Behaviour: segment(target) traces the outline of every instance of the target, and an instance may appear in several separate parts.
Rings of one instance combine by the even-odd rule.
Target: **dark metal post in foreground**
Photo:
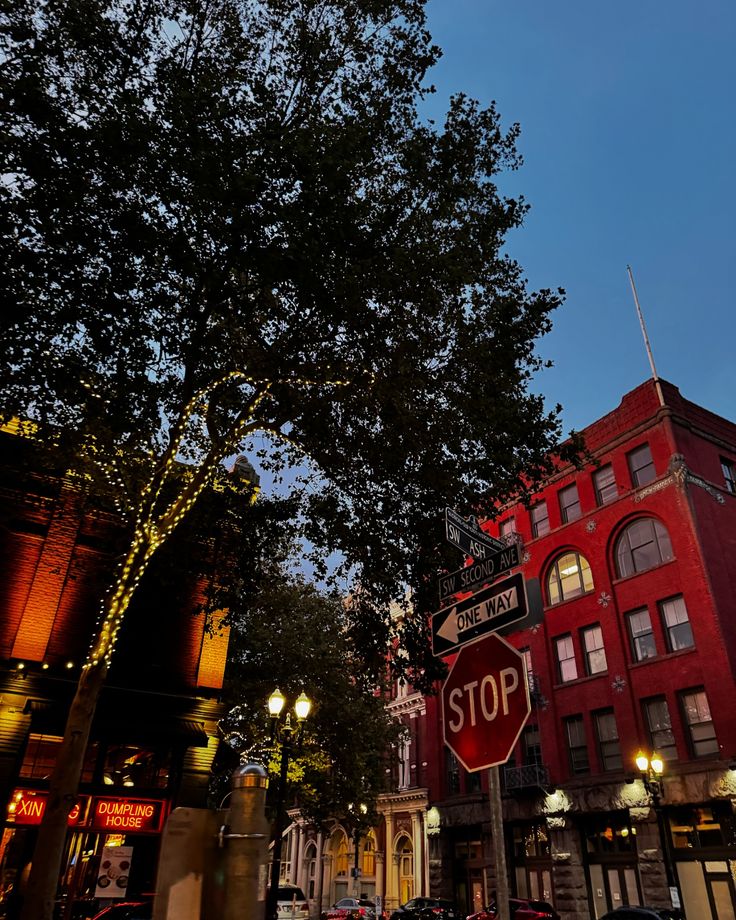
[[[277,920],[277,906],[280,877],[282,842],[282,836],[284,828],[283,812],[289,760],[291,752],[291,741],[292,731],[288,714],[287,721],[283,731],[282,751],[281,756],[279,782],[277,792],[274,839],[272,854],[271,877],[267,896],[265,916],[266,920]]]
[[[259,912],[258,902],[262,892],[259,888],[261,870],[266,864],[269,826],[265,812],[265,802],[267,779],[266,772],[262,766],[255,764],[244,764],[237,768],[232,775],[232,791],[227,823],[220,831],[220,844],[226,848],[225,859],[225,903],[224,920],[242,920],[246,917],[257,917]]]

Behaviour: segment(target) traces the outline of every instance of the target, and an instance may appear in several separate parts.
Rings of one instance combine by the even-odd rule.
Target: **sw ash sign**
[[[523,575],[519,572],[489,587],[454,605],[434,614],[432,620],[433,655],[439,656],[448,654],[456,648],[472,640],[485,635],[526,617],[528,612],[528,604]]]

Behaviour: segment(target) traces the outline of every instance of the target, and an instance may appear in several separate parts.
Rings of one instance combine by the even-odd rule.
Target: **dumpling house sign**
[[[163,822],[166,803],[159,800],[142,800],[125,798],[80,796],[69,816],[68,823],[70,827],[83,827],[88,830],[111,833],[159,833]],[[47,801],[47,793],[41,791],[16,789],[8,806],[7,822],[17,825],[40,825]]]

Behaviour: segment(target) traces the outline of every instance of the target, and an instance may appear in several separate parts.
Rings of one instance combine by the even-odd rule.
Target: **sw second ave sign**
[[[463,647],[457,657],[442,689],[441,697],[445,742],[467,771],[475,771],[499,765],[507,761],[529,716],[531,709],[528,684],[523,657],[515,648],[495,633]]]
[[[521,553],[519,544],[515,543],[505,547],[501,550],[490,554],[486,558],[447,574],[439,577],[438,584],[440,599],[440,604],[444,606],[448,599],[459,593],[464,593],[472,591],[493,580],[500,575],[521,564]]]
[[[528,605],[523,575],[518,573],[432,615],[432,631],[433,653],[436,657],[445,655],[462,645],[526,617],[528,612]]]

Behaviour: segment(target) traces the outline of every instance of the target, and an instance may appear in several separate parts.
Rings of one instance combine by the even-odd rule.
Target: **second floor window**
[[[623,763],[618,732],[615,717],[613,710],[606,710],[595,714],[594,719],[602,767],[605,772],[623,770]]]
[[[619,577],[625,577],[642,572],[673,558],[672,546],[669,535],[664,525],[654,518],[639,518],[630,523],[624,530],[618,539],[615,552],[617,573]]]
[[[589,676],[607,671],[607,663],[605,651],[603,643],[602,631],[600,625],[584,628],[581,632],[583,647],[585,655],[585,664],[586,672]]]
[[[736,464],[731,460],[721,457],[720,460],[726,487],[729,492],[736,494]]]
[[[677,596],[659,603],[661,610],[668,650],[674,651],[694,647],[694,641],[686,607],[683,596]]]
[[[581,514],[577,485],[574,483],[560,490],[559,495],[560,510],[563,523],[571,522],[579,518]]]
[[[532,724],[525,727],[522,733],[522,762],[526,765],[538,765],[542,763],[541,739],[538,725]]]
[[[612,465],[608,464],[595,471],[593,475],[593,479],[597,504],[601,506],[611,501],[617,497],[618,493]]]
[[[689,733],[689,741],[693,757],[706,757],[715,755],[719,753],[719,745],[716,737],[715,730],[705,691],[701,688],[680,694],[685,722]]]
[[[632,481],[632,485],[636,488],[647,484],[656,478],[656,474],[650,448],[646,443],[629,452],[627,456]]]
[[[657,752],[666,760],[677,760],[677,749],[672,727],[668,705],[665,697],[656,697],[642,702],[646,725],[652,750]]]
[[[557,638],[555,641],[558,669],[558,675],[560,682],[568,682],[577,679],[578,675],[577,667],[572,636],[568,635]]]
[[[572,774],[581,774],[589,772],[589,760],[582,714],[565,719],[565,730],[571,770]]]
[[[548,533],[550,529],[547,505],[545,501],[541,501],[531,508],[530,513],[532,533],[533,537],[540,537]]]
[[[499,534],[501,538],[508,536],[511,534],[516,532],[515,518],[512,516],[502,521],[499,526]]]
[[[638,662],[650,658],[656,657],[657,651],[649,613],[647,607],[627,614],[626,618],[631,646],[633,659]]]
[[[572,552],[559,557],[553,564],[550,569],[547,580],[548,598],[550,604],[557,604],[593,590],[593,579],[588,561],[577,552]]]

